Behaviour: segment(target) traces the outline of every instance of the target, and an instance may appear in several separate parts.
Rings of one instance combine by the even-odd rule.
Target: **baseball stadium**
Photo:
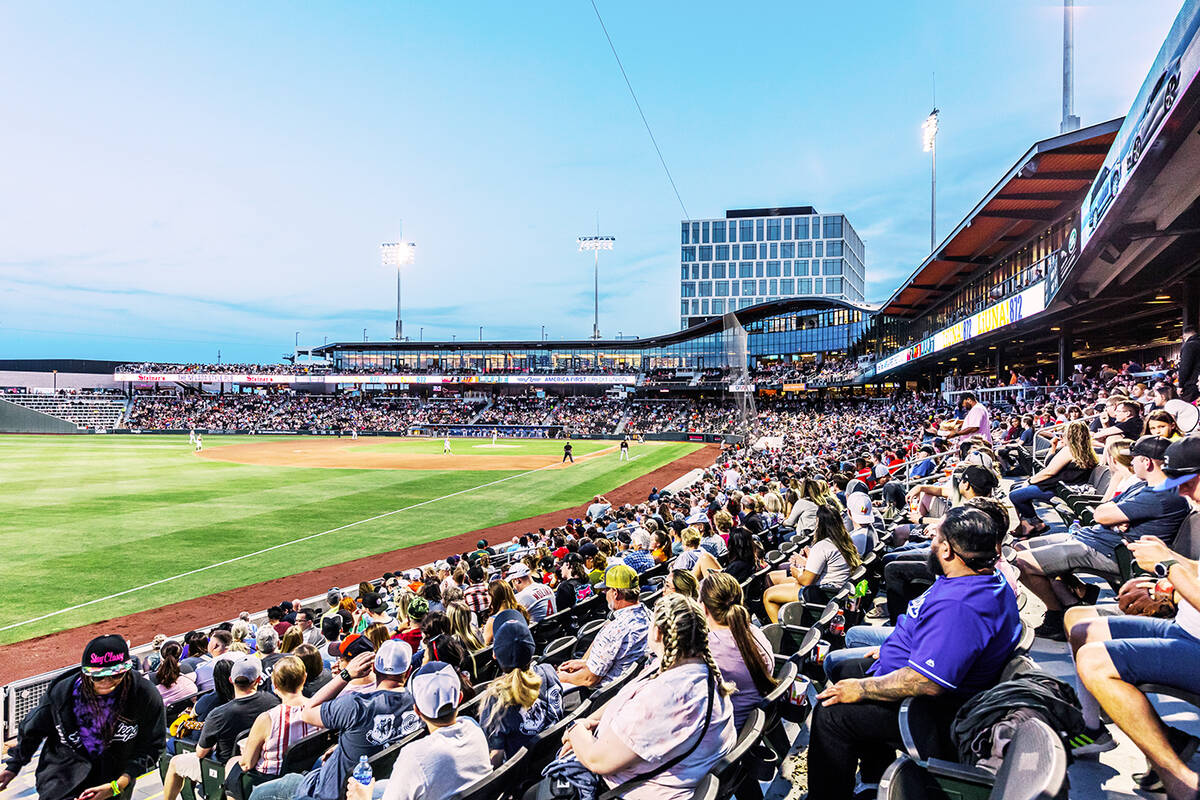
[[[868,301],[866,245],[848,217],[803,205],[728,209],[723,216],[680,220],[678,252],[680,314],[649,336],[601,337],[601,255],[613,237],[579,236],[592,268],[590,338],[433,338],[403,326],[400,275],[414,257],[408,240],[381,246],[398,284],[394,338],[334,337],[259,361],[185,360],[163,340],[123,341],[117,359],[55,349],[0,353],[0,719],[3,730],[0,800],[222,800],[549,800],[774,800],[1197,797],[1200,780],[1200,524],[1200,0],[1186,0],[1141,61],[1151,63],[1123,115],[1084,125],[1072,112],[1073,3],[1063,6],[1063,121],[1057,134],[1006,143],[1004,167],[979,176],[988,187],[878,301]],[[638,96],[597,6],[595,16],[634,102]],[[931,150],[940,114],[935,107],[924,130]]]

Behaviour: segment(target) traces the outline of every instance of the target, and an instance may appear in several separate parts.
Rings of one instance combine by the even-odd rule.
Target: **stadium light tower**
[[[939,111],[936,105],[921,125],[923,145],[923,151],[931,153],[931,254],[936,247],[936,136],[938,132],[938,123]]]
[[[592,251],[594,255],[594,322],[592,339],[600,339],[600,334],[598,324],[598,255],[601,250],[612,250],[615,242],[615,236],[590,235],[577,237],[578,248],[580,252]]]
[[[1062,120],[1060,126],[1060,133],[1066,133],[1080,129],[1080,118],[1074,114],[1073,81],[1073,38],[1074,0],[1064,0],[1063,9],[1064,16],[1063,23],[1063,61]]]
[[[397,312],[395,330],[395,341],[403,340],[401,310],[401,287],[402,267],[415,263],[415,243],[401,239],[397,242],[385,243],[381,245],[381,252],[382,262],[385,267],[392,267],[396,269],[397,285]]]

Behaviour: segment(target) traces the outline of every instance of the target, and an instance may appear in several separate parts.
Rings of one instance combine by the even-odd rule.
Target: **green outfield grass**
[[[0,575],[5,601],[0,607],[0,629],[28,619],[271,546],[405,508],[398,513],[38,622],[0,631],[0,644],[176,602],[574,506],[664,465],[700,447],[689,443],[649,443],[632,447],[633,461],[620,463],[615,452],[579,462],[570,468],[535,471],[491,470],[471,471],[302,468],[246,465],[196,458],[184,436],[0,436]],[[561,452],[562,443],[551,440],[500,440],[519,448],[475,449],[491,440],[454,439],[454,452],[503,456]],[[373,450],[441,452],[441,441],[365,439],[359,443]],[[253,440],[206,435],[205,449]],[[601,449],[614,442],[575,441],[577,455]],[[254,441],[296,440],[300,437],[257,437]],[[355,582],[366,576],[346,575],[343,583]]]

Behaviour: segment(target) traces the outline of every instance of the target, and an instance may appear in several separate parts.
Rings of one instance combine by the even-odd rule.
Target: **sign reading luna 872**
[[[891,370],[917,358],[932,354],[1019,321],[1046,309],[1046,284],[1044,280],[1015,295],[992,305],[971,316],[938,331],[921,342],[880,360],[876,366],[876,374]]]

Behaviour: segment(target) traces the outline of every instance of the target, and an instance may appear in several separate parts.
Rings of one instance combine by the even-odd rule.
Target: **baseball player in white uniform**
[[[443,442],[443,454],[452,454],[450,441],[448,437],[444,437]]]

